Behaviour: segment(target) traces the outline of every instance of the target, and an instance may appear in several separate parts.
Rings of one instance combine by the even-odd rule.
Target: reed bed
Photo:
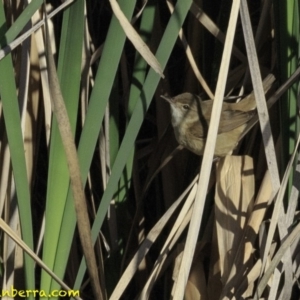
[[[1,289],[33,290],[44,291],[47,296],[54,290],[80,290],[76,299],[172,299],[177,300],[256,299],[296,299],[299,294],[300,259],[299,254],[299,105],[299,3],[295,1],[215,1],[201,0],[155,1],[116,0],[104,1],[79,0],[57,1],[5,1],[0,3],[0,165]],[[177,144],[170,123],[170,110],[160,95],[176,95],[184,92],[196,93],[205,99],[214,99],[214,107],[203,157],[197,156]],[[257,113],[232,155],[215,160],[213,151],[220,119],[220,110],[224,97],[244,98],[249,95],[256,98]],[[70,132],[64,136],[55,102],[57,97],[64,100],[66,122]],[[70,158],[65,145],[66,139],[76,146],[75,158],[79,169],[70,172]],[[76,186],[73,179],[77,176],[81,182],[77,187],[83,191],[84,209],[78,209]],[[94,245],[92,255],[88,255],[85,248],[90,242]],[[54,57],[56,69],[50,68],[49,55]],[[266,78],[271,80],[266,94],[264,90]],[[49,296],[44,299],[62,299],[67,297]],[[54,88],[53,77],[59,81],[58,86]],[[26,299],[38,299],[32,293]]]

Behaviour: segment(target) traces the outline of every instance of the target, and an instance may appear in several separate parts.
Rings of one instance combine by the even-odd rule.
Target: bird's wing
[[[229,110],[224,110],[223,112],[222,110],[218,133],[221,133],[230,131],[246,123],[253,117],[254,113],[253,111],[248,112]]]
[[[253,116],[254,112],[250,111],[250,112],[235,111],[231,110],[224,110],[226,111],[222,111],[221,116],[220,123],[218,131],[218,134],[230,131],[244,124],[250,120]],[[197,121],[194,122],[190,124],[189,129],[189,134],[195,138],[205,138],[207,137],[208,127],[210,122],[210,118],[206,119],[202,118],[201,122]]]

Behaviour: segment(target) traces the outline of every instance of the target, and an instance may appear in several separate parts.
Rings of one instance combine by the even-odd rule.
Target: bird
[[[200,96],[186,92],[173,97],[162,95],[160,96],[170,104],[171,110],[171,121],[177,142],[194,153],[201,156],[203,155],[212,112],[213,100],[203,100]],[[241,136],[246,128],[249,122],[256,113],[256,103],[254,91],[237,103],[231,103],[223,101],[214,155],[217,157],[222,157],[232,153],[237,145]],[[274,74],[268,74],[263,81],[263,88],[265,93],[270,89],[275,80]]]

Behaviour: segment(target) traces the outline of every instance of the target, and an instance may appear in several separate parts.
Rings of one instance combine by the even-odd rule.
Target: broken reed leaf
[[[119,21],[125,33],[128,38],[132,43],[137,50],[141,55],[154,70],[163,78],[164,78],[164,76],[162,68],[160,64],[149,48],[144,42],[125,16],[116,0],[110,0],[111,6],[114,13],[116,17]]]

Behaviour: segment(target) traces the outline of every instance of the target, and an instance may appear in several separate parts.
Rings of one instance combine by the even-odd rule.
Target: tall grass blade
[[[16,90],[15,77],[11,54],[9,55],[0,61],[0,89],[3,113],[5,121],[8,143],[10,151],[13,174],[15,182],[19,211],[21,225],[22,237],[25,243],[33,250],[33,239],[32,224],[31,205],[26,166],[23,139],[21,127],[20,112]],[[26,288],[31,290],[35,288],[34,267],[34,263],[26,253],[25,255],[25,280]],[[0,35],[0,43],[2,47],[8,43],[5,36],[6,24],[3,2],[0,5],[0,24],[1,28]],[[33,299],[33,295],[30,295],[29,299]]]
[[[47,191],[46,214],[45,213],[46,221],[45,234],[43,252],[43,258],[46,264],[51,267],[58,276],[62,277],[67,260],[66,257],[60,255],[57,248],[57,244],[61,234],[61,230],[62,222],[69,185],[69,175],[66,158],[56,120],[54,119],[52,123],[49,165],[49,169]],[[61,41],[59,50],[58,75],[64,99],[73,133],[74,135],[76,123],[79,101],[79,97],[82,49],[84,24],[84,0],[79,0],[65,10],[63,20]],[[52,279],[46,274],[42,272],[41,288],[49,292]],[[65,239],[65,247],[70,247],[71,241]],[[60,263],[60,270],[55,270],[55,264]],[[50,289],[57,289],[57,284],[55,283]],[[74,211],[74,205],[69,209]]]
[[[207,189],[209,180],[209,176],[211,169],[214,152],[212,149],[215,149],[216,140],[219,124],[222,105],[225,89],[232,49],[240,2],[237,0],[232,3],[231,13],[224,48],[215,95],[214,105],[213,105],[211,122],[209,128],[207,138],[200,175],[198,189],[195,203],[184,251],[179,273],[175,283],[174,299],[183,299],[185,288],[187,281],[199,232]]]
[[[112,18],[98,68],[94,86],[90,98],[89,105],[83,129],[78,148],[78,153],[83,182],[85,182],[87,177],[90,166],[93,156],[95,147],[99,134],[106,108],[107,103],[112,89],[121,55],[126,37],[116,18]],[[73,236],[69,233],[75,231],[75,217],[71,192],[69,191],[65,208],[63,222],[61,228],[61,234],[58,243],[58,250],[61,255],[61,260],[55,265],[54,270],[61,271],[62,265],[65,267],[67,261],[68,253],[66,245],[70,245]],[[120,1],[120,6],[127,17],[131,16],[135,5],[135,1]],[[85,270],[83,270],[77,275],[83,277]],[[107,210],[102,211],[103,219],[106,214]],[[95,242],[96,237],[94,233],[93,237]]]

